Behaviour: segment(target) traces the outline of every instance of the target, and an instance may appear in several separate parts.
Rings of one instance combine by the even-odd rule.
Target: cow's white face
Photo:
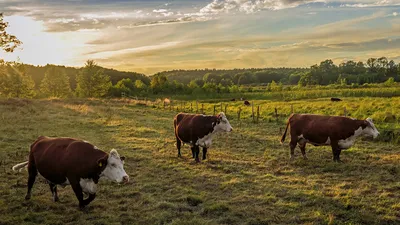
[[[366,121],[368,123],[367,127],[363,130],[364,135],[371,136],[374,138],[375,138],[380,134],[378,130],[376,128],[371,118],[367,118]]]
[[[220,120],[220,123],[215,126],[214,129],[217,132],[222,131],[227,132],[231,132],[233,129],[228,120],[226,116],[222,111],[218,116]]]
[[[107,162],[107,166],[106,167],[101,174],[101,176],[103,176],[110,180],[118,182],[118,183],[125,182],[127,183],[129,181],[129,177],[126,173],[123,167],[124,163],[124,157],[120,157],[118,153],[114,148],[110,152]]]

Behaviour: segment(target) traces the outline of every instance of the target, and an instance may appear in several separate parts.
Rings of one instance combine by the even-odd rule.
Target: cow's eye
[[[116,167],[116,164],[112,163],[114,164],[111,164],[112,167]]]

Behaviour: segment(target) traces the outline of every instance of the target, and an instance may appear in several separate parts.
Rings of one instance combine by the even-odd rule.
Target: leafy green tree
[[[143,91],[141,90],[145,90],[147,89],[147,85],[141,80],[136,80],[135,83],[135,88],[140,90]]]
[[[375,58],[370,58],[367,60],[367,64],[369,72],[373,73],[377,72],[378,68],[378,66],[377,59]]]
[[[58,98],[68,97],[71,93],[69,78],[66,73],[64,69],[55,67],[49,67],[45,73],[44,79],[42,81],[40,87],[41,92],[46,96],[49,97],[60,97]]]
[[[197,81],[193,80],[188,84],[188,88],[192,89],[192,90],[197,88],[200,86],[195,82]]]
[[[302,87],[309,85],[313,85],[317,84],[317,82],[314,77],[311,71],[309,72],[308,72],[302,75],[299,81],[298,85]]]
[[[395,82],[395,81],[393,77],[389,77],[391,78],[388,78],[388,80],[384,82],[385,85],[390,86],[396,83]]]
[[[34,88],[35,88],[35,84],[32,78],[26,71],[25,65],[20,63],[12,62],[14,63],[2,63],[0,66],[0,94],[8,97],[25,98],[33,98],[36,94]]]
[[[8,23],[3,21],[3,15],[4,14],[0,13],[0,48],[4,50],[6,52],[13,52],[15,48],[22,44],[22,42],[18,40],[16,36],[8,34],[5,29],[8,27]]]
[[[165,75],[155,75],[157,76],[153,76],[150,83],[150,87],[154,94],[157,94],[161,92],[168,92],[169,86],[170,86],[168,81]]]
[[[304,73],[302,72],[294,72],[296,73],[292,73],[289,77],[289,84],[294,85],[298,84],[299,81],[301,77]]]
[[[221,78],[221,77],[213,73],[206,73],[203,77],[203,81],[205,82],[218,84],[220,82]]]
[[[241,73],[238,80],[238,85],[248,84],[255,83],[256,83],[256,79],[254,75],[250,72],[244,72],[246,73]]]
[[[78,96],[83,97],[101,97],[105,95],[108,91],[112,85],[109,75],[105,75],[103,69],[96,65],[96,63],[92,60],[88,60],[85,65],[85,66],[76,77],[77,85],[76,92]]]
[[[397,74],[397,67],[394,61],[392,60],[391,59],[388,63],[387,67],[386,76],[391,77],[395,77]]]

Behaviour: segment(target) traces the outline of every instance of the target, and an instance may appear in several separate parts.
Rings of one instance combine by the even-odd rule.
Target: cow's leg
[[[82,189],[79,182],[79,179],[74,177],[68,177],[68,179],[78,200],[79,202],[79,208],[82,209],[87,205],[83,198],[83,194]]]
[[[176,144],[178,151],[178,157],[181,157],[181,150],[180,152],[181,147],[181,143],[180,139],[176,136]]]
[[[307,160],[308,158],[306,154],[306,148],[305,150],[306,144],[306,142],[304,141],[300,141],[298,144],[304,159]]]
[[[341,148],[340,150],[339,146],[337,142],[332,142],[331,144],[333,156],[333,161],[338,162],[340,162],[340,156]]]
[[[93,194],[87,194],[89,195],[87,199],[84,200],[84,205],[88,205],[89,203],[95,199],[96,195],[95,193]]]
[[[294,151],[296,147],[297,143],[297,140],[293,140],[293,139],[291,140],[289,146],[290,144],[290,161],[294,160],[295,156],[294,155]]]
[[[195,154],[196,148],[197,147],[193,146],[191,148],[192,154],[192,158],[195,158],[196,156],[196,152]]]
[[[200,162],[199,157],[199,153],[200,149],[199,146],[195,146],[194,150],[195,154],[195,160],[196,162]]]
[[[337,162],[344,162],[340,160],[340,156],[342,149],[338,148],[337,151]]]
[[[207,150],[207,148],[205,147],[203,147],[203,156],[202,160],[206,160]]]
[[[48,181],[50,188],[50,189],[52,193],[53,200],[54,202],[58,202],[59,200],[57,192],[57,185],[52,183],[49,181]]]
[[[32,160],[30,161],[28,165],[28,174],[29,172],[28,181],[28,188],[27,193],[25,197],[25,200],[29,200],[31,197],[31,191],[36,178],[38,172],[36,167]]]

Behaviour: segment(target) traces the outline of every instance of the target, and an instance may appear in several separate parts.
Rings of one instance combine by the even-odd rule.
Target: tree
[[[203,76],[203,80],[206,84],[207,82],[209,83],[213,83],[218,84],[220,82],[221,78],[221,77],[215,74],[211,73],[207,73]]]
[[[71,93],[69,78],[66,73],[64,69],[55,67],[49,67],[45,73],[45,75],[41,83],[40,88],[41,92],[46,96],[51,97],[57,97],[61,98],[69,96]]]
[[[378,69],[377,60],[376,58],[369,58],[367,61],[367,63],[369,71],[370,72],[374,73],[377,72]]]
[[[165,75],[155,75],[157,76],[153,76],[151,81],[150,83],[150,87],[152,90],[154,94],[156,94],[163,91],[168,91],[169,85],[169,83]]]
[[[8,97],[25,98],[32,98],[36,94],[34,90],[35,84],[31,76],[26,73],[26,69],[24,64],[13,62],[15,63],[2,63],[0,66],[0,94]]]
[[[6,52],[13,52],[15,48],[22,44],[22,42],[17,39],[14,35],[11,35],[6,32],[6,28],[8,27],[8,23],[3,21],[3,15],[4,14],[0,13],[0,48],[4,50]]]
[[[76,92],[78,96],[83,97],[101,97],[105,95],[108,91],[112,85],[109,76],[104,74],[103,69],[96,65],[96,63],[92,60],[88,60],[85,65],[85,66],[78,74],[76,78],[77,84]]]

